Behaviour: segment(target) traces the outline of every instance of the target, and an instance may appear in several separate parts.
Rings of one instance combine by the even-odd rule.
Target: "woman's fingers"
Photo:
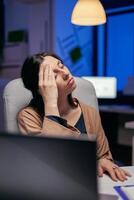
[[[104,158],[105,159],[101,159],[100,164],[100,165],[102,168],[103,172],[108,172],[110,176],[112,179],[112,180],[116,181],[120,180],[118,181],[123,181],[127,180],[128,175],[130,178],[131,176],[131,174],[125,170],[119,167],[115,164],[109,160]],[[100,171],[99,172],[100,174]]]
[[[98,176],[101,177],[102,177],[104,172],[103,173],[103,169],[99,164],[98,166]]]
[[[116,181],[119,180],[119,181],[123,181],[127,180],[127,176],[129,176],[130,178],[131,174],[117,166],[118,165],[113,165],[112,169],[113,167],[113,169],[109,171],[111,178]]]
[[[39,83],[40,87],[42,84],[42,86],[46,85],[44,86],[49,85],[49,86],[52,85],[56,85],[55,76],[54,77],[53,67],[49,64],[45,63],[47,64],[42,63],[40,67],[39,76]]]
[[[118,167],[114,169],[116,175],[118,179],[118,180],[123,181],[127,180],[127,178],[124,172],[121,168]]]
[[[112,180],[117,181],[118,181],[118,179],[113,168],[109,167],[111,168],[107,168],[107,170],[106,170],[109,174],[111,176]]]
[[[53,85],[56,85],[55,75],[52,69],[52,66],[51,69],[52,73],[51,71],[52,75],[51,73],[51,80]]]
[[[112,179],[112,180],[117,181],[118,180],[115,174],[113,167],[113,163],[109,160],[105,158],[103,160],[102,158],[99,162],[98,167],[99,171],[97,172],[101,174],[103,171],[103,173],[106,172],[109,174]],[[100,172],[101,167],[102,169]]]
[[[131,177],[132,175],[127,171],[123,169],[121,170],[124,172],[126,176]]]
[[[44,74],[43,66],[41,66],[39,72],[39,86],[41,86],[43,82],[43,78]]]
[[[115,164],[116,168],[115,166],[114,169],[116,175],[118,179],[118,180],[123,181],[127,180],[127,177],[131,177],[131,174],[125,170],[121,168],[116,165]]]
[[[45,65],[44,70],[44,81],[46,84],[49,80],[50,82],[51,76],[51,70],[49,65]]]
[[[45,81],[45,83],[48,83],[49,85],[56,85],[56,81],[55,81],[54,72],[53,72],[52,66],[49,65],[46,65],[44,73],[45,73],[44,79],[46,79],[44,80]],[[45,81],[46,80],[46,81]]]

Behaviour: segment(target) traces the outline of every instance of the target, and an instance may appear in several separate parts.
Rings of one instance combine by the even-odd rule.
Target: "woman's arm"
[[[27,135],[31,135],[46,136],[46,135],[51,136],[57,136],[55,135],[62,136],[79,136],[80,132],[76,128],[71,126],[67,124],[66,125],[66,126],[63,125],[58,122],[51,119],[48,118],[50,117],[44,117],[43,122],[42,120],[38,113],[31,107],[28,107],[19,112],[19,113],[17,117],[18,124],[19,128],[22,133],[23,134]]]
[[[97,145],[98,163],[98,174],[99,176],[103,176],[103,173],[107,172],[114,181],[119,181],[117,180],[123,181],[127,180],[127,177],[130,176],[131,176],[130,173],[116,165],[114,162],[110,151],[108,142],[102,127],[101,121],[99,113],[96,112],[96,125],[97,141]]]
[[[100,115],[98,111],[94,110],[92,117],[92,123],[95,125],[93,126],[94,128],[93,132],[96,134],[97,146],[97,158],[98,160],[102,158],[106,158],[112,161],[113,160],[112,155],[110,151],[110,150],[109,146],[108,141],[104,132],[101,121]]]

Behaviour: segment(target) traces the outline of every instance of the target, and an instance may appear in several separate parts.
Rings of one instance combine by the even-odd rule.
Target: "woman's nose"
[[[67,72],[63,72],[63,79],[66,80],[69,78],[69,73]]]

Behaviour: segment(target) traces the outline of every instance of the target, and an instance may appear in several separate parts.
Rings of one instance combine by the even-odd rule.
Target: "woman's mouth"
[[[68,82],[67,85],[68,86],[73,85],[74,81],[74,79],[75,78],[71,77]]]

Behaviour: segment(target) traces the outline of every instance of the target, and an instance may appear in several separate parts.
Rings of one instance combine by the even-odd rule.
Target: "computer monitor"
[[[117,79],[114,77],[96,77],[85,76],[81,77],[89,81],[94,85],[96,93],[96,96],[101,99],[113,99],[117,97]]]
[[[57,138],[24,136],[14,135],[9,135],[1,134],[0,137],[0,199],[25,200],[25,199],[32,200],[97,200],[97,190],[96,167],[96,143],[94,140],[90,142],[88,138],[82,137],[78,139],[70,138]]]

